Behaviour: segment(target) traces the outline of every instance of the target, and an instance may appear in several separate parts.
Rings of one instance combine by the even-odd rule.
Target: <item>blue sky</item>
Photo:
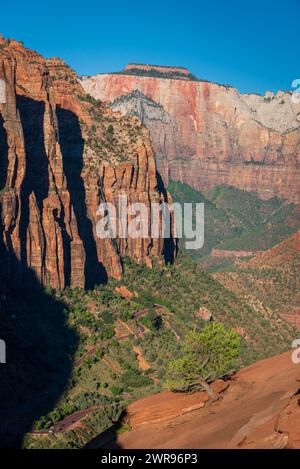
[[[243,92],[254,92],[263,93],[267,90],[290,89],[292,80],[300,77],[299,27],[300,17],[300,0],[254,0],[250,1],[234,0],[193,0],[160,0],[123,0],[88,0],[77,2],[69,0],[1,0],[0,13],[0,30],[5,37],[23,40],[26,46],[34,49],[47,57],[58,56],[62,58],[80,74],[93,74],[120,70],[129,62],[186,66],[197,76],[221,83],[229,83]]]

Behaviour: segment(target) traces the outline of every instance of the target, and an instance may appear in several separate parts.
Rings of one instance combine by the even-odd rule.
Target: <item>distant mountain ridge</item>
[[[275,95],[269,92],[262,96],[255,94],[242,94],[228,85],[219,85],[194,78],[186,69],[150,66],[131,64],[121,72],[97,75],[81,79],[82,87],[92,96],[108,103],[112,110],[120,112],[124,115],[137,115],[143,121],[150,131],[159,171],[167,185],[169,179],[186,183],[200,191],[209,189],[219,184],[225,184],[256,193],[262,198],[267,199],[276,196],[295,202],[300,202],[300,103],[293,103],[291,92],[279,92]],[[152,108],[144,105],[147,98],[161,107],[163,118],[152,119]],[[115,100],[123,96],[122,104]],[[139,95],[131,94],[138,89]],[[170,119],[166,126],[165,116]]]

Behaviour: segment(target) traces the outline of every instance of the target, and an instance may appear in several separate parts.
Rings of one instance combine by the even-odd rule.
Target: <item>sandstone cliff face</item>
[[[96,212],[99,202],[115,202],[120,194],[127,195],[129,201],[146,203],[150,210],[152,202],[161,202],[168,199],[168,195],[157,178],[155,160],[147,130],[141,126],[135,118],[124,118],[116,115],[100,103],[87,97],[74,72],[58,58],[46,60],[35,52],[25,49],[22,44],[15,41],[7,43],[2,39],[0,53],[0,78],[6,82],[6,103],[0,105],[0,170],[1,243],[7,253],[14,253],[24,267],[32,268],[41,284],[58,288],[69,286],[90,287],[111,277],[120,278],[122,271],[120,256],[125,255],[150,265],[153,258],[160,258],[164,255],[173,260],[174,245],[171,239],[167,246],[162,239],[151,239],[151,232],[148,238],[138,240],[100,239],[96,236]],[[12,273],[19,282],[24,281],[21,271]]]
[[[107,102],[114,111],[119,111],[124,115],[135,115],[141,118],[150,131],[157,159],[158,168],[165,182],[170,178],[190,185],[199,190],[207,189],[219,184],[227,184],[249,191],[253,191],[263,198],[279,196],[296,202],[300,202],[300,104],[294,104],[290,93],[279,93],[275,96],[269,93],[264,96],[240,94],[233,88],[191,79],[179,79],[129,75],[130,69],[121,74],[102,74],[83,79],[82,84],[85,90],[92,96]]]

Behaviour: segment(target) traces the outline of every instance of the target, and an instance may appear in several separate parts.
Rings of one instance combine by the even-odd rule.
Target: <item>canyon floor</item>
[[[213,404],[208,404],[205,392],[186,395],[166,392],[141,399],[128,407],[125,419],[131,427],[131,431],[119,435],[114,442],[99,438],[94,440],[94,447],[108,446],[112,448],[201,448],[300,448],[300,442],[300,366],[293,363],[291,359],[291,351],[282,355],[260,361],[239,371],[232,380],[225,383],[219,382],[215,383],[221,393],[219,401]]]

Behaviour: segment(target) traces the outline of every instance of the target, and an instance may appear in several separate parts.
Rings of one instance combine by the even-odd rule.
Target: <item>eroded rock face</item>
[[[124,115],[138,115],[150,130],[159,170],[166,184],[169,178],[186,183],[198,190],[208,189],[218,184],[227,184],[249,191],[253,191],[263,198],[278,196],[294,201],[300,202],[300,116],[300,104],[294,103],[290,93],[267,94],[263,96],[239,93],[233,88],[191,79],[173,78],[160,77],[127,75],[135,72],[129,69],[122,74],[102,74],[83,79],[82,84],[86,91],[95,98],[106,101],[114,111],[119,111]]]
[[[134,118],[125,118],[115,115],[101,103],[87,97],[75,74],[64,62],[57,58],[46,60],[35,52],[24,48],[20,42],[1,40],[0,59],[0,78],[6,82],[6,103],[0,104],[0,169],[1,243],[7,253],[14,253],[24,266],[32,268],[41,284],[57,288],[68,286],[90,287],[105,280],[109,277],[120,278],[122,273],[121,255],[132,257],[138,262],[152,263],[152,259],[167,256],[171,261],[174,257],[174,243],[170,239],[166,245],[163,239],[153,239],[150,232],[147,239],[99,239],[96,234],[96,211],[100,202],[117,202],[119,194],[126,195],[129,202],[144,202],[150,210],[153,202],[167,201],[169,197],[157,177],[155,160],[147,130]],[[11,272],[15,280],[24,281],[21,272]]]

